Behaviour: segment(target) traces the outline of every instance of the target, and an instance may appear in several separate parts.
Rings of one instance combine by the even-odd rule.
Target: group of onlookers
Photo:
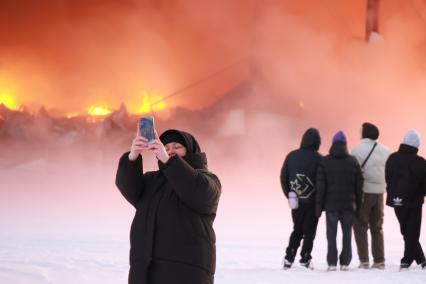
[[[414,260],[426,270],[426,260],[419,241],[420,237],[423,199],[426,193],[426,160],[417,154],[420,143],[420,135],[413,129],[406,133],[398,151],[391,154],[386,147],[377,142],[379,135],[378,127],[370,123],[363,123],[362,128],[362,138],[359,144],[349,153],[345,134],[341,130],[334,135],[328,156],[322,156],[319,152],[321,141],[318,129],[310,128],[304,133],[300,148],[288,153],[281,171],[281,182],[282,188],[292,210],[292,219],[294,225],[284,259],[283,269],[289,269],[295,260],[296,254],[302,240],[300,264],[308,268],[313,268],[311,255],[318,222],[324,210],[326,219],[326,231],[328,246],[327,255],[328,271],[336,270],[339,261],[341,270],[348,270],[352,257],[351,239],[353,228],[360,263],[359,268],[367,269],[371,268],[385,269],[385,255],[383,231],[384,205],[384,194],[387,193],[386,204],[394,208],[404,240],[404,254],[400,264],[400,270],[407,270]],[[338,255],[336,242],[337,230],[339,221],[342,229],[342,252]],[[370,267],[367,230],[370,229],[373,261]]]

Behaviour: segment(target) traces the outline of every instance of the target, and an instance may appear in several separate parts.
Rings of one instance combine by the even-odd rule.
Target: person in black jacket
[[[401,259],[400,270],[407,270],[414,260],[425,269],[426,265],[425,256],[419,241],[421,229],[422,215],[422,207],[424,199],[426,182],[426,162],[424,158],[417,155],[419,144],[420,146],[420,137],[416,131],[411,130],[406,133],[403,143],[400,146],[398,151],[390,155],[387,161],[385,171],[387,186],[387,197],[386,204],[394,209],[397,218],[400,224],[400,229],[404,239],[404,257]]]
[[[311,255],[318,222],[315,211],[315,181],[317,169],[321,156],[318,152],[321,142],[320,135],[317,129],[311,128],[304,133],[301,143],[300,148],[289,153],[284,162],[281,172],[281,183],[282,189],[285,195],[289,199],[292,209],[293,231],[290,236],[289,242],[284,259],[284,269],[290,268],[294,260],[301,241],[303,238],[303,245],[301,251],[301,256],[300,263],[307,268],[312,268]],[[291,205],[294,198],[296,203],[295,205]]]
[[[348,154],[346,137],[341,130],[333,137],[333,143],[330,150],[330,154],[323,158],[318,168],[316,183],[317,190],[316,201],[316,206],[317,216],[320,217],[322,211],[326,211],[326,221],[328,249],[327,255],[328,269],[330,271],[336,270],[338,253],[336,244],[337,228],[338,222],[341,222],[343,239],[342,250],[339,258],[341,267],[341,270],[347,270],[352,258],[352,250],[351,246],[352,228],[354,217],[362,202],[362,194],[363,178],[360,166],[356,158]]]
[[[212,173],[207,170],[207,162],[206,155],[201,152],[199,145],[191,134],[176,130],[168,130],[158,138],[157,134],[153,143],[148,144],[147,140],[138,133],[132,144],[131,151],[124,154],[120,159],[116,179],[116,184],[122,194],[137,210],[131,226],[130,237],[130,268],[128,284],[210,284],[214,282],[215,264],[215,235],[212,224],[215,218],[221,191],[221,185],[219,179]],[[143,156],[147,152],[153,152],[159,161],[159,170],[143,173]]]

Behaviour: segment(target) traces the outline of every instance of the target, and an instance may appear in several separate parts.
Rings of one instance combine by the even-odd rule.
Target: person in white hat
[[[424,269],[426,268],[426,259],[419,241],[420,237],[422,217],[422,207],[424,200],[426,181],[426,163],[425,159],[417,154],[420,143],[420,135],[414,130],[409,130],[406,134],[397,152],[391,154],[386,164],[385,172],[387,187],[387,197],[386,204],[394,208],[395,213],[400,225],[400,229],[404,239],[404,254],[400,264],[400,270],[407,270],[414,261]]]

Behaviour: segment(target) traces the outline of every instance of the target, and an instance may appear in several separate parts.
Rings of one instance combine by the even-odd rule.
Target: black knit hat
[[[366,122],[367,123],[363,123],[362,128],[362,138],[369,138],[373,140],[377,140],[379,136],[379,129],[374,125],[370,123]]]
[[[186,148],[188,148],[188,146],[184,138],[181,134],[176,131],[169,131],[163,134],[160,138],[161,142],[165,145],[172,142],[176,142],[182,145]]]

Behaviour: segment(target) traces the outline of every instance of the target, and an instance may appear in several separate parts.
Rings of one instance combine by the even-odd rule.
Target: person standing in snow
[[[219,179],[207,169],[207,162],[206,155],[201,151],[198,143],[191,134],[176,130],[168,130],[149,144],[147,140],[138,132],[132,144],[130,152],[124,153],[119,162],[116,180],[116,184],[122,194],[127,200],[137,210],[131,226],[130,237],[130,268],[128,284],[186,284],[190,283],[205,284],[210,284],[214,283],[215,263],[215,235],[212,224],[215,218],[221,191],[221,185]],[[159,170],[143,173],[143,158],[149,151],[158,158]]]
[[[293,229],[285,255],[283,268],[287,269],[291,267],[294,260],[301,241],[303,238],[303,243],[300,256],[300,264],[308,268],[313,268],[311,261],[312,257],[311,254],[316,233],[318,221],[315,210],[315,180],[318,165],[322,156],[318,152],[321,142],[320,135],[317,129],[311,128],[304,133],[301,143],[300,148],[289,153],[285,159],[281,172],[280,180],[283,192],[288,199],[292,210]]]
[[[383,233],[384,203],[384,194],[386,190],[385,171],[385,165],[390,153],[388,149],[377,142],[379,135],[379,129],[374,125],[370,123],[364,123],[362,126],[362,138],[360,143],[353,149],[351,154],[356,157],[361,166],[364,178],[363,191],[363,201],[353,226],[360,264],[359,268],[370,269],[369,258],[367,230],[370,229],[373,260],[372,268],[385,269],[384,238]]]
[[[361,169],[359,164],[355,157],[349,155],[347,148],[347,141],[343,131],[338,131],[333,138],[333,142],[328,155],[323,158],[320,163],[318,168],[316,182],[317,191],[316,198],[316,209],[317,217],[320,217],[322,211],[326,211],[326,227],[328,247],[327,257],[328,271],[335,271],[337,266],[338,256],[336,241],[338,221],[340,221],[342,228],[343,237],[342,244],[342,250],[339,258],[341,267],[341,270],[347,271],[352,258],[351,238],[352,234],[352,226],[354,218],[362,203],[362,191],[363,179]]]
[[[420,237],[422,217],[422,207],[424,200],[426,181],[426,163],[425,159],[417,154],[420,143],[420,135],[414,130],[409,130],[406,134],[402,143],[397,152],[391,154],[386,164],[385,173],[387,185],[387,197],[386,204],[394,209],[395,213],[400,225],[400,230],[404,240],[404,254],[400,264],[400,270],[408,270],[413,261],[420,265],[425,270],[426,264],[425,256],[419,241]]]

